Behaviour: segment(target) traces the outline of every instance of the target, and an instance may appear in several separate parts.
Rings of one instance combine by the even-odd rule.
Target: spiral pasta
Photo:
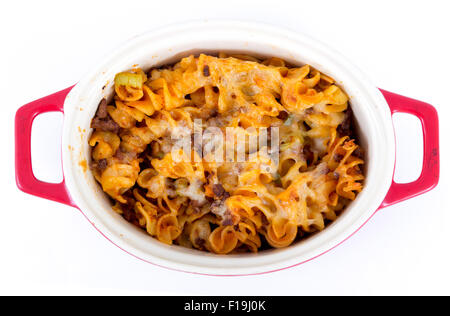
[[[322,230],[341,213],[363,188],[363,152],[357,143],[348,96],[331,78],[308,65],[293,68],[277,57],[261,60],[251,56],[220,53],[217,57],[201,54],[197,57],[191,55],[170,66],[152,69],[146,73],[138,68],[117,74],[115,78],[115,96],[109,105],[102,99],[91,125],[94,130],[89,140],[92,151],[91,169],[96,179],[114,202],[113,209],[126,219],[162,242],[220,254],[252,252],[272,247],[277,248],[289,246],[295,241]]]

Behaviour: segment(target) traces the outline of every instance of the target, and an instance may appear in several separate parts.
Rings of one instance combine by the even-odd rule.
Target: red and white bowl
[[[176,270],[202,274],[225,275],[245,275],[271,272],[301,264],[319,256],[339,245],[362,227],[379,209],[426,192],[436,186],[439,176],[438,114],[431,105],[378,89],[356,68],[337,52],[319,42],[301,34],[267,25],[230,21],[185,23],[155,30],[134,38],[120,47],[74,86],[23,106],[17,111],[15,125],[16,148],[15,152],[17,185],[22,191],[78,208],[100,233],[121,249],[134,256],[149,263]],[[114,74],[137,66],[144,69],[173,62],[191,53],[220,51],[246,53],[251,55],[276,56],[295,64],[309,64],[336,79],[349,96],[358,128],[360,141],[366,152],[366,178],[363,190],[336,221],[321,232],[286,248],[265,251],[255,254],[219,255],[163,244],[129,223],[111,209],[111,204],[89,170],[90,150],[87,141],[91,133],[90,122],[101,99],[112,95]],[[58,111],[65,113],[62,140],[62,159],[64,182],[57,184],[47,183],[37,180],[32,173],[30,146],[31,127],[34,118],[40,113]],[[395,162],[395,144],[392,116],[396,111],[416,115],[422,123],[424,146],[423,169],[419,178],[412,183],[400,184],[393,182]]]

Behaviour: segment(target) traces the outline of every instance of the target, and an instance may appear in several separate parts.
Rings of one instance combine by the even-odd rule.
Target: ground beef
[[[107,165],[107,161],[106,159],[102,159],[96,162],[93,162],[92,167],[98,169],[96,170],[103,171],[105,168],[106,170]]]
[[[222,185],[220,184],[214,184],[212,188],[213,192],[218,198],[222,198],[223,196],[226,192]]]
[[[204,247],[206,243],[207,242],[203,239],[199,237],[198,236],[195,240],[195,243],[198,247],[203,248],[204,248]]]
[[[357,157],[358,158],[363,159],[364,154],[362,149],[360,148],[362,147],[357,147],[352,154],[352,155]]]
[[[211,205],[211,212],[221,218],[221,225],[228,226],[233,225],[235,222],[235,217],[227,207],[225,204],[226,199],[230,197],[230,194],[223,189],[223,187],[219,184],[214,186],[216,187],[216,190],[220,191],[221,197],[215,200],[214,201]],[[222,189],[219,188],[219,186],[222,187]],[[214,188],[213,191],[214,193]]]
[[[344,120],[337,128],[338,133],[342,136],[351,136],[352,134],[352,117],[353,117],[351,108],[349,106],[345,112],[345,116]]]
[[[125,152],[119,147],[114,156],[114,157],[124,163],[129,163],[137,157],[137,153],[133,152]]]
[[[135,212],[134,207],[135,201],[125,193],[123,196],[127,202],[128,203],[124,204],[120,203],[123,212],[122,216],[128,221],[132,223],[137,226],[139,226],[139,221]]]
[[[103,131],[118,133],[119,131],[120,126],[109,117],[105,119],[101,119],[98,117],[94,117],[91,122],[91,128],[94,128]]]
[[[239,221],[237,217],[233,215],[229,209],[228,208],[224,214],[223,213],[221,224],[223,226],[230,226],[234,225]]]
[[[225,226],[229,226],[233,225],[233,221],[231,216],[225,216],[222,222],[221,221],[221,225]]]
[[[210,75],[210,69],[208,65],[205,65],[203,69],[203,74],[205,77],[209,77]]]
[[[96,114],[96,118],[97,117],[101,119],[105,119],[108,115],[107,108],[107,103],[105,98],[103,98],[99,104]]]
[[[278,118],[283,121],[285,121],[289,116],[289,114],[285,111],[281,111],[277,117]]]
[[[118,124],[112,120],[112,119],[107,112],[107,104],[105,99],[102,99],[99,105],[95,116],[92,120],[91,123],[91,128],[93,128],[98,129],[102,131],[106,131],[116,133],[118,133],[120,128]]]

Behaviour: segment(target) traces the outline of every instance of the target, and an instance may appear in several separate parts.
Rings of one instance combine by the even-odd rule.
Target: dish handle
[[[426,103],[399,95],[380,89],[386,100],[391,110],[391,114],[399,112],[411,114],[419,118],[422,127],[423,135],[423,162],[421,174],[417,180],[409,183],[397,183],[393,180],[390,188],[385,198],[379,208],[383,208],[397,203],[424,193],[432,189],[438,184],[439,178],[439,128],[437,111],[434,107]]]
[[[19,189],[26,193],[51,200],[76,207],[71,198],[65,184],[64,177],[62,183],[50,183],[38,180],[33,173],[31,155],[31,133],[33,120],[40,114],[48,112],[59,112],[64,113],[63,108],[64,102],[67,95],[73,87],[66,89],[24,105],[16,112],[15,121],[15,164],[16,182]]]

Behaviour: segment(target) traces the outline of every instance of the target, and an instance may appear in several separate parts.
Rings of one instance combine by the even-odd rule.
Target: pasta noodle
[[[94,130],[89,140],[92,151],[91,169],[95,178],[114,202],[113,210],[160,241],[220,254],[254,252],[272,247],[281,248],[326,228],[363,189],[363,151],[358,145],[352,122],[352,114],[347,95],[331,78],[308,65],[293,68],[281,59],[274,57],[264,60],[245,55],[230,55],[221,52],[217,57],[201,54],[197,57],[191,55],[170,66],[152,69],[146,73],[139,69],[118,73],[115,78],[115,96],[109,105],[102,99],[91,125]]]

